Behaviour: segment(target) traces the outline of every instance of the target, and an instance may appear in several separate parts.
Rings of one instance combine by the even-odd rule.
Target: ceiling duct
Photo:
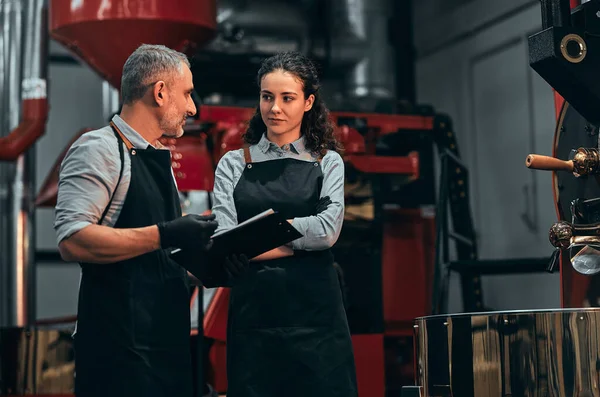
[[[394,98],[393,49],[390,45],[389,40],[388,27],[391,14],[391,4],[386,0],[333,0],[331,14],[333,28],[332,33],[330,56],[332,65],[349,65],[345,81],[345,94],[353,98]]]
[[[204,47],[203,51],[233,54],[270,54],[287,50],[294,50],[304,52],[308,50],[309,25],[307,22],[306,13],[301,3],[295,2],[273,1],[218,0],[217,5],[218,36],[211,43]]]

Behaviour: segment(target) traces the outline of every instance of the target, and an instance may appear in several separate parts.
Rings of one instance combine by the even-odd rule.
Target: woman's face
[[[311,109],[314,101],[314,95],[310,94],[309,98],[305,99],[302,82],[292,74],[281,70],[276,70],[263,76],[261,83],[260,102],[260,110],[263,121],[267,127],[267,137],[274,142],[290,143],[296,140],[300,137],[300,129],[304,113]]]

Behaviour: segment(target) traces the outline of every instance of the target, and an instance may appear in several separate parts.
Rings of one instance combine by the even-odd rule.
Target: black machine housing
[[[529,37],[530,66],[589,122],[596,125],[600,125],[600,79],[598,78],[600,61],[600,0],[590,0],[570,11],[570,0],[542,0],[542,16],[543,30]]]

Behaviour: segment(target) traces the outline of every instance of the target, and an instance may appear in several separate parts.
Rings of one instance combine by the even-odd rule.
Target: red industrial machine
[[[338,136],[345,146],[346,182],[346,222],[333,252],[345,280],[347,314],[353,338],[360,396],[373,397],[392,395],[414,379],[413,346],[413,318],[431,314],[433,309],[434,249],[436,239],[434,158],[437,151],[459,157],[451,120],[424,107],[416,108],[405,114],[386,114],[338,111],[332,112]],[[108,3],[98,0],[75,3],[69,0],[50,0],[50,35],[79,57],[115,87],[119,88],[121,69],[127,56],[141,43],[148,42],[163,44],[190,54],[214,37],[216,26],[216,8],[214,2],[189,0],[174,2],[114,1]],[[186,135],[179,139],[163,139],[172,152],[172,165],[181,193],[212,190],[215,166],[224,153],[242,147],[241,135],[254,109],[242,107],[202,105],[195,121],[186,126]],[[0,388],[10,394],[68,394],[72,385],[73,359],[69,336],[69,324],[63,329],[45,323],[27,330],[20,328],[1,331],[0,340],[10,338],[18,342],[1,358],[12,357],[18,365]],[[203,336],[214,341],[209,354],[212,374],[209,380],[219,392],[226,392],[225,361],[228,289],[217,289],[201,318]],[[59,167],[64,151],[46,179],[36,201],[37,206],[55,206]],[[460,229],[461,219],[469,220],[467,195],[457,193],[451,200],[456,205],[452,215]],[[473,238],[472,224],[467,222],[461,233]],[[468,250],[461,255],[472,259],[477,254]],[[198,329],[192,335],[201,344]],[[36,357],[29,355],[35,344]],[[75,140],[88,129],[76,133]]]

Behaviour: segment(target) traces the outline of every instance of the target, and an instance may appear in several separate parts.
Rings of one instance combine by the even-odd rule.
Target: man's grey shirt
[[[294,218],[292,225],[305,237],[292,241],[292,248],[296,250],[322,250],[331,247],[337,240],[342,228],[344,216],[344,164],[340,155],[334,151],[328,151],[321,161],[321,166],[324,177],[320,197],[329,196],[332,201],[326,210],[314,216]],[[217,231],[229,229],[237,225],[237,213],[233,197],[233,192],[240,178],[245,167],[245,162],[243,149],[227,152],[220,160],[215,173],[214,200],[213,212],[219,225]],[[304,137],[288,145],[280,147],[269,141],[264,135],[258,143],[249,147],[252,162],[275,161],[288,158],[312,162],[316,161],[316,157],[306,149]]]
[[[115,224],[125,201],[131,178],[131,163],[130,156],[124,143],[122,143],[124,152],[123,176],[117,188],[117,184],[122,166],[118,146],[118,141],[110,125],[100,129],[88,132],[77,139],[69,149],[61,164],[54,227],[56,231],[58,243],[89,225],[98,223],[114,191],[114,198],[101,225],[111,226]],[[151,144],[126,123],[116,114],[112,120],[126,138],[130,141],[134,148],[145,149]]]

